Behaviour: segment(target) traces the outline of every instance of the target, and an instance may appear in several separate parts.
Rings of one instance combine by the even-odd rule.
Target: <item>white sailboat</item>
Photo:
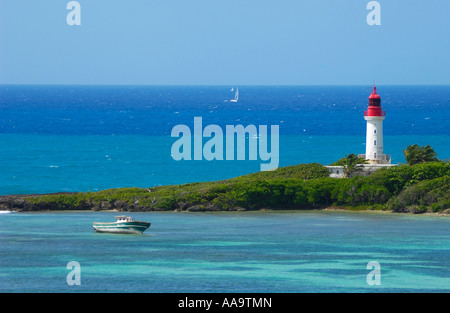
[[[237,87],[236,90],[234,99],[231,99],[230,102],[238,102],[239,95],[239,91]]]

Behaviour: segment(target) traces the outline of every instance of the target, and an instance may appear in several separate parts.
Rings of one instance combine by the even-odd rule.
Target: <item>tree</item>
[[[368,161],[363,158],[361,158],[356,155],[352,153],[353,154],[346,155],[346,157],[339,160],[336,164],[344,166],[343,167],[344,177],[346,178],[350,178],[361,172],[363,168],[362,164],[366,164],[367,162]]]
[[[412,165],[420,163],[438,161],[440,160],[436,157],[437,153],[432,149],[430,145],[424,146],[420,146],[417,144],[413,144],[415,145],[410,145],[405,149],[403,151],[406,161],[408,165]]]

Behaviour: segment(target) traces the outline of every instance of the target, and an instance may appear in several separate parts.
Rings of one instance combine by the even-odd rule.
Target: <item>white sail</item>
[[[237,87],[236,90],[236,91],[234,99],[230,100],[230,102],[238,102],[239,95],[239,91]]]

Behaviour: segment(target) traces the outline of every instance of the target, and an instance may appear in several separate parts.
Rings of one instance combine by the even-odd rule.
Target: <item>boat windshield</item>
[[[114,217],[118,220],[116,221],[124,221],[129,222],[134,220],[131,217],[127,216],[116,216]]]

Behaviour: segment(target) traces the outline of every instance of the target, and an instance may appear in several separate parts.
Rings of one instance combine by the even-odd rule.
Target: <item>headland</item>
[[[208,211],[295,210],[308,210],[315,209],[360,211],[365,210],[415,214],[428,213],[450,215],[450,162],[426,162],[414,165],[403,165],[380,169],[368,176],[355,176],[351,178],[332,178],[327,168],[320,164],[314,163],[283,167],[273,171],[260,172],[220,181],[195,183],[144,188],[121,188],[92,192],[64,193],[0,196],[0,210],[24,212],[28,211],[109,210],[133,212],[160,211],[179,211],[202,212]]]

